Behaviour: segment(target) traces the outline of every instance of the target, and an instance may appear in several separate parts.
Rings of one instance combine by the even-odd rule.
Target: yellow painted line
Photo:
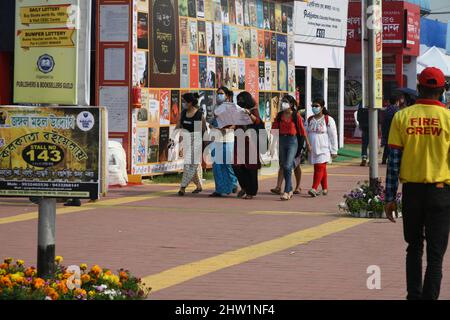
[[[304,216],[327,216],[335,214],[337,215],[337,213],[323,212],[318,212],[298,211],[252,211],[248,213],[251,215],[277,215]]]
[[[152,292],[156,292],[188,281],[217,271],[244,263],[307,243],[341,231],[343,231],[370,221],[369,219],[346,218],[342,218],[310,228],[292,233],[285,236],[250,246],[231,251],[209,258],[175,267],[156,274],[147,276],[142,279],[146,286],[152,287]]]

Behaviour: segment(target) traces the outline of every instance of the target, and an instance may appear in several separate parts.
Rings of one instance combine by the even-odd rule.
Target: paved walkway
[[[326,197],[310,198],[303,194],[286,203],[268,192],[275,182],[274,172],[265,170],[260,182],[260,193],[256,199],[251,201],[234,198],[208,198],[213,186],[210,182],[204,193],[199,195],[186,194],[183,198],[176,196],[178,185],[145,185],[127,188],[112,189],[107,198],[96,203],[85,203],[79,208],[58,208],[57,229],[57,254],[65,257],[64,264],[95,263],[112,269],[127,268],[144,279],[154,290],[149,299],[404,299],[404,244],[402,236],[402,223],[392,224],[384,220],[355,219],[346,217],[337,212],[337,204],[342,201],[342,195],[359,181],[367,179],[368,168],[362,168],[353,163],[333,165],[330,169],[330,194]],[[9,256],[26,260],[27,264],[36,264],[37,207],[22,199],[1,198],[0,203],[0,258]],[[367,268],[370,264],[381,267],[381,290],[367,290]],[[450,283],[449,256],[447,254],[441,299],[450,299]],[[305,166],[302,184],[303,191],[309,189],[312,178],[311,167]]]

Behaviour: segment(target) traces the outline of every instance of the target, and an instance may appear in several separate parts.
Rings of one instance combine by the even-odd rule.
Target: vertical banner
[[[179,34],[178,30],[179,26],[178,7],[175,0],[151,0],[150,13],[151,25],[151,63],[150,82],[151,86],[156,88],[167,87],[180,88],[180,76],[179,63],[180,57],[179,42],[178,38]],[[189,10],[192,1],[188,1]]]
[[[374,27],[370,31],[372,34],[370,46],[373,55],[374,55],[370,73],[372,86],[371,90],[372,94],[370,105],[374,108],[379,108],[380,110],[383,106],[383,52],[382,48],[383,44],[383,35],[382,12],[382,0],[373,0],[372,11],[367,13],[373,16],[368,18],[368,27]]]
[[[78,81],[77,76],[78,72],[79,16],[79,0],[24,0],[16,2],[16,29],[14,79],[14,103],[20,103],[63,104],[74,105],[78,103],[77,91],[78,87]]]

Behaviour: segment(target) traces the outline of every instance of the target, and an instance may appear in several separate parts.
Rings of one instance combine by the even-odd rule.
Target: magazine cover
[[[170,92],[167,90],[161,90],[160,93],[160,125],[169,125],[170,123]]]
[[[257,31],[258,43],[258,58],[259,60],[263,60],[265,59],[265,55],[264,38],[264,32],[263,30],[259,30]]]
[[[197,0],[197,17],[202,19],[205,18],[205,0],[201,0]],[[206,0],[207,1],[209,0]]]
[[[231,81],[231,74],[229,62],[230,59],[226,57],[223,60],[223,65],[224,75],[223,80],[224,86],[225,86],[230,89],[232,88]]]
[[[207,88],[207,57],[205,56],[199,56],[199,87],[202,88]]]
[[[222,24],[220,23],[215,23],[214,26],[214,30],[215,50],[215,54],[219,56],[223,56],[224,55],[223,48],[223,31]]]
[[[244,23],[243,10],[243,5],[242,0],[235,0],[236,18],[236,24],[241,25],[245,24]]]
[[[287,51],[287,37],[281,34],[277,34],[277,55],[278,61],[277,59],[278,68],[277,66],[278,78],[278,91],[288,91],[288,74]]]
[[[148,129],[146,128],[139,128],[138,126],[136,133],[137,144],[136,145],[137,150],[136,151],[136,161],[138,164],[142,164],[146,163],[147,159],[148,139]]]
[[[192,18],[196,18],[196,10],[197,12],[196,4],[196,0],[187,0],[188,10],[188,16]]]
[[[263,1],[261,0],[257,0],[257,24],[259,29],[264,29],[264,18]]]
[[[251,34],[251,58],[253,59],[257,59],[258,57],[258,33],[257,29],[252,29],[250,30]]]
[[[169,141],[170,127],[166,126],[167,127],[160,127],[159,138],[159,162],[164,162],[168,161],[168,149]]]
[[[197,53],[198,40],[197,27],[197,22],[195,21],[189,21],[189,49],[191,53]]]
[[[236,11],[235,0],[228,0],[229,8],[229,23],[232,24],[236,24]]]
[[[265,99],[265,93],[261,92],[260,92],[258,96],[259,96],[259,101],[258,108],[261,120],[265,122],[266,120],[266,116]]]
[[[259,90],[264,91],[265,89],[265,62],[263,61],[259,61],[258,64],[258,84]]]
[[[182,54],[180,57],[181,68],[181,72],[180,87],[183,88],[189,88],[189,68],[190,70],[189,63],[189,56],[186,54]]]
[[[221,57],[216,57],[216,86],[214,87],[218,88],[224,85],[223,81],[224,75],[223,62],[223,58]]]
[[[243,90],[245,90],[245,60],[243,59],[237,59],[238,61],[238,89]]]
[[[230,34],[229,25],[225,24],[224,24],[222,29],[223,31],[223,55],[226,56],[230,56]]]
[[[237,27],[235,26],[231,26],[229,27],[230,31],[230,42],[231,52],[231,56],[236,57],[238,56],[238,52],[237,43],[238,36]]]
[[[228,0],[221,0],[221,4],[222,20],[223,23],[229,23],[230,21],[229,17],[229,13]]]
[[[278,89],[278,80],[277,76],[278,72],[277,63],[276,61],[271,61],[271,90],[273,91],[277,91]]]
[[[198,88],[199,86],[199,56],[197,55],[191,55],[190,58],[190,78],[189,76],[190,82],[190,88]]]
[[[249,2],[249,8],[250,22],[250,26],[255,27],[255,28],[258,27],[257,16],[257,7],[256,0],[248,0]]]
[[[160,112],[159,103],[159,91],[155,90],[150,90],[148,91],[149,97],[149,111],[148,115],[149,125],[151,125],[155,126],[155,125],[159,126],[160,120],[160,115],[159,117]]]
[[[276,31],[281,33],[282,31],[282,10],[281,5],[280,3],[276,3],[275,6],[275,27]]]
[[[206,54],[207,52],[207,47],[206,42],[207,44],[206,35],[206,30],[205,21],[198,21],[198,52],[201,53]]]
[[[138,12],[138,23],[137,27],[138,39],[138,48],[141,49],[148,49],[149,47],[149,24],[148,13]]]
[[[148,87],[148,53],[145,51],[137,51],[136,56],[136,60],[137,68],[139,83],[141,87]]]
[[[187,6],[188,0],[178,0],[179,11],[179,15],[182,16],[188,16],[188,8],[187,10],[188,4]]]
[[[266,31],[265,33],[264,31],[264,42],[265,56],[265,60],[270,60],[271,58],[271,38],[272,40],[271,32]]]
[[[267,91],[271,91],[272,82],[271,81],[271,74],[272,76],[271,69],[271,62],[269,61],[265,61],[265,90]]]
[[[206,88],[215,88],[216,86],[216,61],[215,57],[208,56],[207,59],[207,73]]]
[[[215,55],[215,50],[214,31],[214,27],[212,23],[210,22],[206,22],[206,39],[207,49],[208,54],[213,55]]]
[[[181,18],[180,19],[180,48],[181,54],[187,54],[189,50],[188,37],[189,36],[188,31],[188,19],[183,17]]]
[[[170,124],[175,126],[178,122],[181,114],[180,106],[181,108],[180,97],[180,91],[178,90],[172,90],[171,92],[170,103],[171,107],[170,118]]]

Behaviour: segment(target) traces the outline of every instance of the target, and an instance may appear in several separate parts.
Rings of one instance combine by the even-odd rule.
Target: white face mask
[[[290,104],[286,102],[283,102],[281,105],[281,109],[282,111],[286,111],[286,110],[290,109]]]

